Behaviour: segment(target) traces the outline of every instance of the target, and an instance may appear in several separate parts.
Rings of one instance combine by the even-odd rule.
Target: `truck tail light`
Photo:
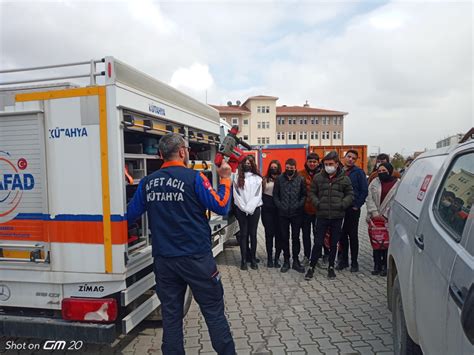
[[[118,311],[116,300],[112,298],[100,299],[78,298],[67,298],[62,300],[62,316],[64,320],[91,322],[100,322],[104,323],[113,322],[116,320]]]

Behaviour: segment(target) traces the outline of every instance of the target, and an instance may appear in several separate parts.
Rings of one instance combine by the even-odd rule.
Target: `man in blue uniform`
[[[183,337],[183,305],[187,285],[189,285],[206,321],[214,350],[219,354],[235,354],[235,346],[224,311],[223,289],[220,275],[212,254],[211,243],[211,231],[205,212],[209,209],[221,215],[227,214],[230,206],[231,168],[226,162],[216,171],[220,177],[220,183],[217,193],[212,187],[209,181],[203,174],[186,167],[189,153],[185,140],[179,135],[173,133],[160,138],[159,149],[164,161],[161,169],[142,179],[132,200],[127,207],[128,223],[134,222],[143,212],[147,211],[152,237],[152,249],[156,282],[156,292],[161,302],[163,321],[163,339],[162,350],[164,354],[184,354]]]

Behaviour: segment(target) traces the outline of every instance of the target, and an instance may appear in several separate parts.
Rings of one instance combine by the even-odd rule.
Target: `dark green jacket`
[[[309,196],[316,209],[316,217],[326,219],[337,219],[344,218],[346,209],[352,206],[353,198],[353,190],[350,178],[346,176],[343,170],[339,169],[334,179],[330,181],[328,174],[323,170],[313,178]]]

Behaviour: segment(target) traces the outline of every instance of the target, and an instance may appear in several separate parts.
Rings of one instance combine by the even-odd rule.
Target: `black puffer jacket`
[[[280,216],[292,217],[303,213],[303,209],[306,197],[306,188],[304,178],[296,173],[291,180],[284,174],[281,175],[276,179],[273,192],[273,196],[274,202],[278,209]]]
[[[316,209],[316,217],[326,219],[335,219],[344,218],[346,209],[352,206],[353,198],[353,190],[350,178],[345,175],[344,171],[339,169],[334,179],[330,180],[328,175],[324,170],[315,176],[312,183],[309,196]]]

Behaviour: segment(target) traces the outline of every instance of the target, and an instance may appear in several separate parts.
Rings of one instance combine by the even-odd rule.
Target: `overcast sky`
[[[86,60],[111,55],[205,102],[216,104],[245,99],[253,95],[270,95],[279,97],[278,105],[303,105],[307,99],[311,106],[349,112],[345,122],[345,144],[369,144],[369,151],[400,152],[405,155],[435,146],[436,141],[453,134],[464,132],[473,126],[473,1],[248,1],[168,2],[148,1],[0,1],[0,45],[2,69]],[[0,81],[11,80],[12,76],[0,76]]]

